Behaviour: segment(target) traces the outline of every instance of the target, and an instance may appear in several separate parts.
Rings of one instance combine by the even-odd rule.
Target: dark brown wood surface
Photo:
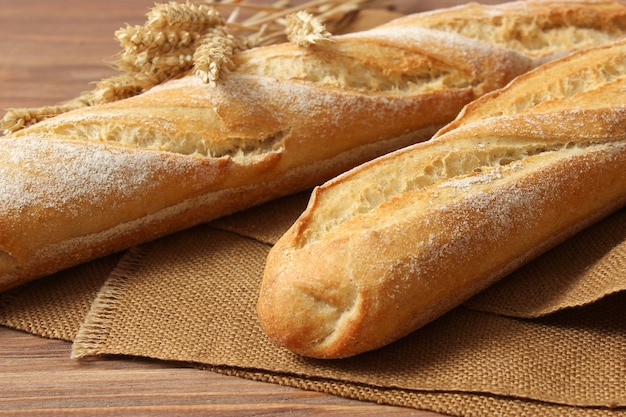
[[[205,415],[220,416],[295,415],[300,416],[407,416],[428,417],[436,414],[397,407],[385,406],[248,380],[185,367],[179,364],[130,358],[109,358],[90,361],[74,361],[69,358],[70,343],[45,339],[0,326],[0,415],[25,416],[73,415],[85,417],[111,415],[162,417]]]
[[[110,358],[93,361],[74,361],[70,359],[70,343],[46,339],[0,326],[0,415],[50,415],[67,414],[85,416],[114,415],[146,415],[151,416],[202,415],[345,415],[377,416],[411,415],[420,417],[435,416],[429,412],[384,406],[231,377],[184,367],[178,364],[128,358]],[[71,99],[81,92],[92,88],[89,83],[114,75],[114,70],[105,64],[120,50],[113,33],[126,24],[143,24],[146,13],[155,0],[118,0],[96,1],[62,0],[0,0],[0,108],[44,106]],[[459,3],[455,1],[409,1],[397,1],[399,11],[410,12]]]

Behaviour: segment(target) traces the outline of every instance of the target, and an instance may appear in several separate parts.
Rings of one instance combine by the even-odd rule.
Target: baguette
[[[269,252],[258,303],[259,320],[266,333],[278,345],[302,355],[320,358],[342,358],[382,347],[427,324],[528,261],[626,204],[626,39],[612,44],[582,51],[543,66],[517,78],[509,86],[482,97],[467,106],[458,117],[431,140],[385,155],[347,172],[315,189],[304,213]]]
[[[288,194],[310,188],[374,157],[431,137],[436,131],[454,118],[464,105],[546,61],[581,47],[605,43],[625,34],[626,6],[615,1],[528,1],[490,7],[473,4],[401,19],[368,31],[338,36],[305,49],[289,43],[246,50],[233,56],[234,69],[214,87],[189,73],[128,99],[74,110],[45,120],[3,137],[0,153],[0,291],[71,266]]]

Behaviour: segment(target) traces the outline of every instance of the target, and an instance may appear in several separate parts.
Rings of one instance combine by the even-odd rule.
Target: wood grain
[[[323,394],[225,376],[186,367],[181,364],[125,358],[107,358],[95,361],[74,361],[70,359],[70,343],[46,339],[0,326],[0,415],[22,416],[59,415],[101,416],[106,415],[187,416],[212,414],[216,416],[281,415],[343,415],[380,416],[411,415],[421,417],[436,416],[427,412],[349,400]],[[126,24],[144,24],[146,11],[154,5],[154,0],[114,0],[102,1],[54,0],[0,0],[0,108],[33,107],[54,104],[74,97],[83,91],[91,89],[90,83],[112,76],[116,72],[106,64],[120,49],[112,34]],[[398,10],[409,13],[461,2],[414,1],[397,1]]]
[[[0,415],[23,416],[72,415],[89,416],[112,415],[177,416],[210,415],[214,416],[291,415],[311,416],[322,415],[400,416],[411,415],[420,417],[435,416],[431,413],[350,400],[323,394],[242,379],[189,368],[181,364],[130,358],[108,358],[91,361],[74,361],[69,359],[70,346],[68,342],[45,339],[0,326]]]

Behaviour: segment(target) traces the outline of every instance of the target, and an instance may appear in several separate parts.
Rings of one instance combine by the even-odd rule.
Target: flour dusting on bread
[[[431,140],[401,149],[356,167],[316,188],[303,214],[269,252],[258,304],[259,319],[266,333],[278,345],[299,354],[319,358],[341,358],[380,348],[414,331],[442,315],[517,268],[626,204],[626,106],[624,102],[626,39],[580,51],[519,76],[505,87],[488,94],[468,105],[454,121],[439,131]],[[331,318],[317,311],[327,311],[331,305],[335,310]],[[344,295],[338,288],[350,288]]]
[[[221,21],[213,14],[191,19],[189,34],[184,32],[177,7],[172,4],[150,18],[143,29],[129,29],[123,37],[127,45],[134,76],[115,79],[111,87],[50,112],[55,116],[40,121],[37,112],[12,113],[11,120],[19,130],[2,138],[7,146],[0,148],[0,169],[7,182],[0,187],[0,249],[13,260],[0,268],[0,290],[80,263],[289,194],[308,189],[378,156],[426,140],[457,115],[467,103],[507,83],[552,56],[573,46],[571,41],[555,38],[553,48],[540,60],[536,51],[509,48],[507,39],[495,37],[534,14],[538,18],[554,8],[569,17],[568,25],[589,27],[588,16],[603,16],[608,38],[616,36],[615,27],[626,27],[625,5],[598,1],[553,3],[528,0],[521,7],[468,5],[414,21],[401,19],[359,34],[338,36],[303,47],[288,42],[239,51],[250,44],[220,31]],[[362,197],[343,193],[342,198],[358,200],[357,210],[374,215],[383,200],[406,189],[432,190],[424,204],[436,201],[437,184],[450,180],[450,171],[477,177],[497,168],[496,151],[484,150],[476,161],[442,150],[433,164],[413,167],[411,158],[399,169],[406,173],[418,168],[416,179],[407,182],[393,169],[384,174],[389,182],[380,189],[374,186]],[[193,74],[188,54],[209,31],[223,48],[203,63],[204,79]],[[443,20],[467,20],[468,25],[482,13],[497,16],[481,23],[490,36],[469,38],[456,32],[465,25],[451,23],[449,32]],[[339,212],[325,227],[329,230],[349,224],[350,210]],[[512,155],[502,155],[500,165],[512,166],[523,146]],[[536,117],[533,130],[551,131]],[[599,114],[584,113],[584,118],[599,120]],[[344,2],[332,2],[342,14]],[[468,151],[468,146],[458,146],[458,154]],[[149,38],[145,28],[156,29]],[[490,181],[502,182],[508,175]],[[554,142],[568,143],[563,137]]]

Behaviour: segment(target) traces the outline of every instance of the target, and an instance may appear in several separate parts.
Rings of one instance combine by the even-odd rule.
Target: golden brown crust
[[[465,104],[503,84],[553,55],[578,45],[558,35],[552,48],[538,53],[525,47],[511,48],[500,38],[502,20],[526,22],[546,7],[541,2],[531,1],[525,7],[468,5],[437,17],[437,28],[427,28],[430,17],[417,18],[415,24],[402,20],[360,33],[336,37],[304,49],[288,43],[245,51],[232,59],[238,68],[214,88],[193,75],[170,81],[139,95],[125,100],[71,111],[41,122],[4,138],[0,153],[0,290],[72,265],[320,183],[356,165],[390,151],[431,137],[441,126],[453,119]],[[592,41],[602,43],[618,35],[615,26],[624,25],[624,6],[602,2],[570,2],[557,6],[573,17],[569,23],[589,25],[580,10],[600,8],[607,28],[591,27],[585,32]],[[477,40],[457,32],[480,14],[493,16],[482,23],[483,31],[497,35]]]
[[[441,315],[506,274],[575,233],[626,204],[626,111],[622,95],[626,84],[626,39],[608,46],[577,53],[520,76],[507,87],[479,99],[431,140],[383,156],[354,169],[317,188],[305,212],[269,253],[258,306],[260,321],[269,336],[279,345],[308,356],[323,358],[345,357],[380,347],[409,333]]]

